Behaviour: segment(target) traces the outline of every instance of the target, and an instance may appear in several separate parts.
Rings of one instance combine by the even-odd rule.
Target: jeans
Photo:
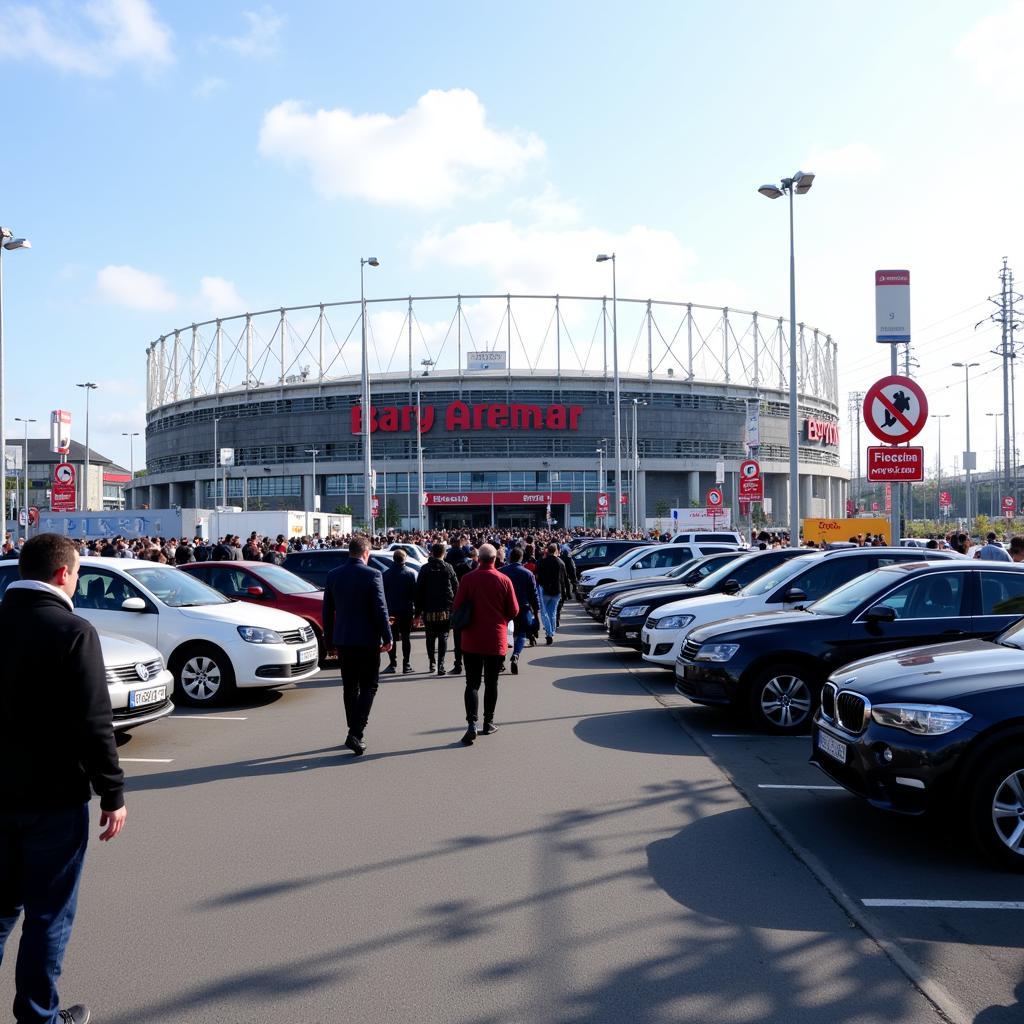
[[[540,598],[540,606],[542,623],[546,634],[550,636],[554,636],[557,629],[557,625],[556,621],[558,608],[561,598],[561,594],[548,595],[541,591]]]
[[[443,666],[444,661],[447,650],[447,645],[449,629],[447,619],[443,627],[436,626],[428,622],[425,627],[426,633],[426,646],[429,663],[435,663],[435,644],[436,646],[436,661],[439,666]]]
[[[397,662],[397,651],[399,639],[401,643],[403,660],[403,667],[410,665],[411,648],[412,614],[395,616],[395,622],[392,628],[393,640],[393,646],[389,654],[390,665],[395,666]]]
[[[493,720],[497,699],[499,669],[504,659],[500,654],[486,655],[467,652],[463,652],[466,675],[465,704],[467,722],[475,724],[478,718],[479,702],[479,691],[482,679],[484,687],[484,723]]]
[[[6,942],[23,909],[25,917],[15,970],[16,994],[13,1005],[14,1018],[21,1024],[51,1024],[60,1008],[57,984],[75,915],[79,885],[88,838],[89,822],[88,803],[76,807],[38,813],[0,812],[0,964]]]
[[[343,689],[343,697],[348,729],[355,737],[362,738],[378,687],[380,651],[378,647],[360,646],[341,646],[338,650]]]
[[[533,633],[535,619],[531,609],[525,608],[514,621],[514,633],[513,656],[518,658],[525,647],[529,638]]]

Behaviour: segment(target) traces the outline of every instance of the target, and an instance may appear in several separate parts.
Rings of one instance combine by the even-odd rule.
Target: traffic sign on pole
[[[1004,496],[1001,502],[1001,506],[1004,513],[1009,513],[1012,515],[1016,509],[1016,499],[1012,496]]]
[[[706,494],[706,506],[709,512],[713,514],[722,510],[724,501],[724,496],[721,488],[713,487],[708,490]]]
[[[866,477],[869,482],[919,482],[924,480],[924,451],[923,447],[868,446],[867,453]]]
[[[891,375],[876,382],[866,393],[863,406],[863,418],[868,430],[882,441],[893,445],[908,442],[922,430],[927,420],[928,404],[924,393],[918,384],[909,378],[897,375]]]

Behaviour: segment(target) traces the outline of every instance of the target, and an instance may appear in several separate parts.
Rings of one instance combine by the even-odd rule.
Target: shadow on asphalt
[[[677,724],[668,709],[657,707],[586,717],[574,727],[575,736],[585,742],[606,748],[638,753],[700,757],[704,756]]]

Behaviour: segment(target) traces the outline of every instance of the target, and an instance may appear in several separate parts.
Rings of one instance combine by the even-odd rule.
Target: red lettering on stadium
[[[447,406],[444,413],[444,426],[447,431],[516,430],[548,430],[553,431],[578,430],[584,406],[558,404],[545,406],[517,403],[492,403],[471,405],[461,401],[454,401]],[[396,407],[370,407],[369,432],[415,432],[417,424],[417,407],[413,405]],[[429,433],[435,422],[435,408],[431,405],[421,405],[419,418],[420,433]],[[357,405],[351,409],[351,433],[360,434],[363,428],[362,407]]]
[[[839,427],[837,423],[808,418],[805,422],[807,441],[821,441],[829,445],[839,446]]]

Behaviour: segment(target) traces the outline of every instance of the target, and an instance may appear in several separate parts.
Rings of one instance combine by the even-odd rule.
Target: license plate
[[[318,655],[318,648],[314,646],[314,647],[298,650],[298,664],[304,664],[312,662],[316,660]]]
[[[817,744],[818,748],[840,763],[845,764],[847,751],[847,745],[824,732],[819,731],[817,738]]]
[[[146,689],[130,691],[128,701],[128,708],[135,708],[163,702],[167,699],[167,690],[166,686],[159,686]]]

